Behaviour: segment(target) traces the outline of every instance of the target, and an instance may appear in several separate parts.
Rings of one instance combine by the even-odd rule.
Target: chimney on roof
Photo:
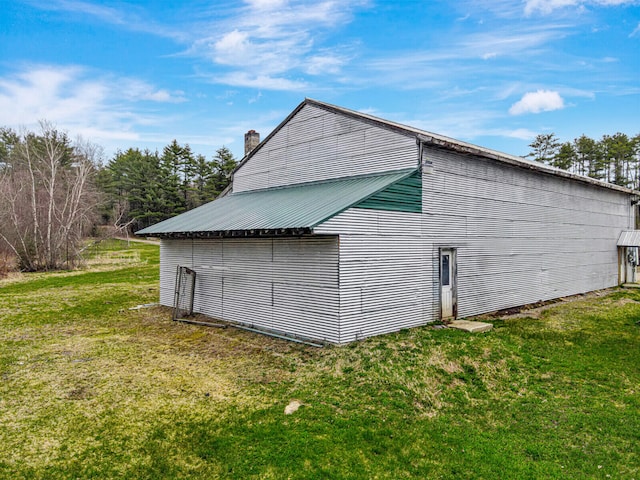
[[[249,130],[244,137],[244,141],[245,149],[244,147],[245,156],[250,153],[254,149],[255,149],[260,142],[260,134],[254,130]]]

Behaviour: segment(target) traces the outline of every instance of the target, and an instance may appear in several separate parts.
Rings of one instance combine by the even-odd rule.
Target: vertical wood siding
[[[315,230],[326,233],[340,233],[340,342],[342,343],[424,324],[433,317],[432,281],[429,244],[421,238],[421,215],[416,213],[381,211],[352,208],[335,217]]]
[[[163,305],[172,306],[176,265],[188,266],[197,272],[193,311],[228,321],[301,337],[339,343],[338,238],[333,236],[278,239],[269,238],[196,240],[162,240],[161,245],[161,281],[160,300]]]
[[[417,148],[415,139],[392,131],[327,111],[312,105],[306,105],[243,165],[234,173],[233,192],[240,192],[249,190],[381,172],[413,167],[417,165]]]
[[[425,240],[432,242],[431,262],[437,266],[439,247],[457,247],[458,281],[458,316],[463,317],[617,285],[617,257],[616,240],[621,230],[630,227],[631,209],[628,194],[514,167],[472,156],[460,156],[444,150],[430,149],[429,156],[434,163],[435,173],[423,175],[423,233]],[[433,298],[438,299],[438,272],[433,271]]]

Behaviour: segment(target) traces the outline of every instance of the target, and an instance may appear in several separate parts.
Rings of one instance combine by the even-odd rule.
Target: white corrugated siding
[[[197,272],[194,302],[194,311],[224,320],[301,337],[339,343],[338,239],[335,235],[326,237],[217,239],[207,240],[162,240],[161,245],[161,285],[160,300],[163,305],[172,306],[176,265],[189,266]]]
[[[160,304],[167,306],[173,306],[176,274],[176,268],[178,265],[187,266],[191,266],[191,241],[171,240],[162,240],[160,246]]]
[[[458,316],[463,317],[617,285],[617,253],[616,244],[620,231],[627,228],[632,220],[628,194],[526,170],[471,156],[459,156],[444,150],[432,149],[429,156],[434,163],[434,174],[423,174],[423,232],[426,241],[432,241],[431,260],[437,266],[439,247],[457,247],[458,285]],[[433,298],[438,299],[437,270],[433,272]]]
[[[306,105],[243,165],[234,173],[233,192],[239,192],[249,190],[382,172],[417,166],[417,146],[414,138],[410,137],[310,105]]]
[[[421,237],[421,215],[416,213],[369,210],[352,208],[335,217],[317,228],[316,232],[333,233],[340,232],[340,342],[342,343],[424,324],[433,317],[432,279],[429,246]]]
[[[172,305],[176,264],[191,266],[197,271],[195,310],[222,319],[304,337],[340,343],[423,324],[439,318],[438,249],[446,247],[457,248],[457,292],[458,318],[617,285],[618,273],[616,244],[621,231],[633,227],[633,217],[628,194],[482,158],[427,146],[434,168],[433,174],[423,174],[423,214],[351,208],[316,228],[314,233],[334,236],[291,239],[164,240],[161,246],[161,304]],[[415,166],[417,157],[416,139],[307,104],[234,174],[234,192],[400,169]]]

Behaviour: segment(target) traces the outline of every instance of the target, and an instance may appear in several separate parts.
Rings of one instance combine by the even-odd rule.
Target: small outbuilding
[[[638,192],[564,171],[552,167],[307,98],[273,132],[244,158],[234,173],[231,189],[224,197],[136,233],[161,238],[160,304],[174,306],[178,266],[195,273],[193,311],[267,332],[298,338],[339,344],[440,320],[459,318],[614,286],[627,279],[627,262],[635,261],[626,246],[638,238],[621,240],[622,231],[633,231]]]

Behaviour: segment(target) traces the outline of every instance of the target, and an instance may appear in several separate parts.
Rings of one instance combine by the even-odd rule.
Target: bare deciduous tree
[[[97,193],[93,185],[93,179],[101,152],[99,147],[83,141],[70,142],[66,135],[47,122],[41,122],[39,133],[23,132],[17,136],[17,142],[0,165],[0,240],[17,256],[21,268],[29,271],[54,269],[73,265],[86,227],[92,221],[97,203]]]

